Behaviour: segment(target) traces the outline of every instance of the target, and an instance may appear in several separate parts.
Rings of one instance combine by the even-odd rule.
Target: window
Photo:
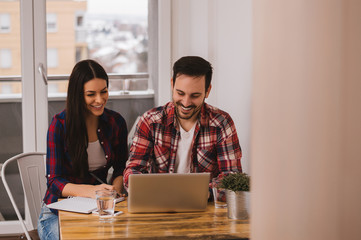
[[[148,49],[149,40],[148,31],[148,4],[155,1],[141,0],[98,0],[76,1],[63,0],[53,1],[47,0],[47,22],[48,26],[47,43],[49,47],[57,49],[57,54],[48,52],[48,75],[58,76],[59,75],[69,75],[72,69],[77,62],[86,59],[93,59],[99,62],[112,77],[109,90],[116,92],[123,89],[122,88],[125,77],[122,75],[128,75],[127,79],[132,78],[129,84],[129,91],[141,91],[149,89],[149,73],[148,62],[149,58]],[[67,85],[67,79],[58,79],[59,91],[63,92]],[[57,31],[51,31],[51,24]],[[57,59],[56,64],[50,64]]]
[[[48,68],[54,68],[58,67],[58,50],[55,48],[48,48],[47,51],[47,64]]]
[[[79,27],[83,27],[84,23],[84,17],[82,15],[78,15],[76,18],[76,26]]]
[[[0,68],[11,68],[12,66],[12,54],[10,49],[0,49]]]
[[[10,14],[4,13],[0,13],[0,33],[3,33],[10,32],[11,21],[10,20]]]
[[[47,13],[46,21],[47,23],[47,32],[56,32],[57,30],[57,14],[51,13]]]
[[[115,1],[105,0],[93,0],[88,1],[87,10],[85,15],[86,19],[85,23],[87,31],[87,42],[89,53],[89,58],[95,59],[103,65],[108,73],[123,73],[131,74],[133,73],[148,72],[148,1],[144,0]]]

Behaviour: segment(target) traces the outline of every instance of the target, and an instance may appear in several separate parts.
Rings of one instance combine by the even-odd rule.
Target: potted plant
[[[226,190],[227,207],[228,211],[228,217],[232,219],[249,219],[250,193],[250,176],[245,173],[230,173],[222,178],[220,186]]]

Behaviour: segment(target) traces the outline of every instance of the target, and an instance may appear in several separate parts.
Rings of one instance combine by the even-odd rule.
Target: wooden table
[[[250,235],[250,226],[248,220],[235,220],[227,218],[227,209],[216,209],[213,202],[208,204],[206,211],[202,212],[174,213],[146,213],[142,214],[128,213],[127,208],[127,200],[116,204],[116,209],[124,212],[122,215],[116,216],[113,222],[109,223],[100,223],[98,215],[88,214],[82,214],[69,212],[59,211],[59,215],[60,235],[62,240],[69,239],[248,239]]]

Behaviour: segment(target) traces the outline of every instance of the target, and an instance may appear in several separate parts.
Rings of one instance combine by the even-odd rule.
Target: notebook
[[[161,174],[133,174],[129,176],[128,199],[128,212],[135,213],[158,212],[181,212],[202,211],[206,210],[208,197],[208,189],[210,177],[210,173],[169,174],[165,173]]]
[[[82,213],[90,213],[98,208],[97,207],[96,199],[83,197],[69,197],[65,199],[60,201],[49,204],[46,207],[59,210],[68,211]],[[120,197],[116,199],[116,203],[124,200],[124,197]]]

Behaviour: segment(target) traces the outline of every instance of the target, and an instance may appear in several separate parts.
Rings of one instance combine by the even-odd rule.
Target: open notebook
[[[82,213],[90,213],[96,209],[97,209],[97,206],[96,199],[91,198],[79,197],[69,197],[65,199],[60,201],[49,204],[46,207],[59,210],[68,211]],[[124,196],[116,199],[116,203],[124,200]]]

